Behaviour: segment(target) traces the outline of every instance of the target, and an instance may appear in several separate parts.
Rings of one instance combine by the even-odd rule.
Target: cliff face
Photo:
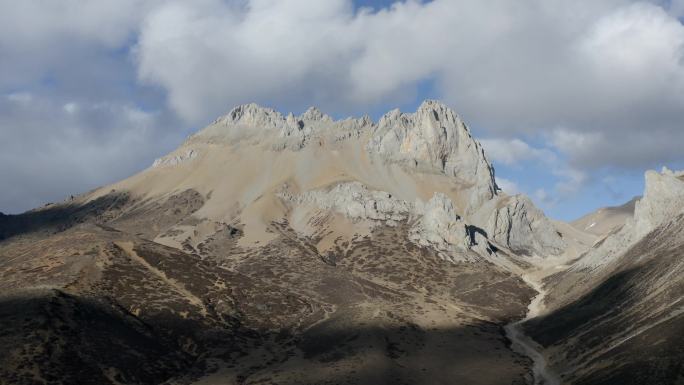
[[[496,195],[497,189],[494,178],[494,170],[488,161],[480,144],[472,138],[471,133],[454,111],[436,101],[425,101],[414,114],[404,114],[395,109],[382,117],[367,146],[369,153],[380,156],[387,161],[399,163],[420,170],[439,172],[451,177],[469,190],[467,200],[466,212],[471,213]]]

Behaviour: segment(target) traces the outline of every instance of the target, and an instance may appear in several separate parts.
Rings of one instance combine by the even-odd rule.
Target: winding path
[[[546,358],[541,347],[523,332],[522,323],[539,315],[543,308],[543,301],[546,295],[546,292],[538,281],[533,281],[528,275],[522,275],[521,278],[538,292],[529,305],[527,314],[523,319],[509,323],[504,327],[507,337],[512,341],[512,348],[515,352],[529,357],[533,362],[533,367],[534,385],[561,385],[559,377],[554,373],[550,369]]]

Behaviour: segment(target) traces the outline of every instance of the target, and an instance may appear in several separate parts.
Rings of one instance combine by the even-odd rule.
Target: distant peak
[[[425,100],[414,113],[403,113],[397,109],[390,111],[382,117],[367,147],[371,153],[378,154],[389,160],[409,165],[414,168],[436,171],[454,177],[477,190],[471,196],[469,207],[475,209],[485,201],[491,199],[497,192],[493,168],[486,158],[481,146],[471,135],[467,127],[453,110],[441,102],[433,100]]]
[[[278,112],[273,109],[261,106],[255,103],[249,103],[236,106],[228,114],[218,118],[213,124],[232,125],[239,125],[252,127],[275,128],[279,127],[286,119]]]
[[[331,117],[323,113],[316,107],[312,106],[307,109],[299,118],[300,120],[311,121],[332,121]]]
[[[431,99],[427,99],[422,102],[418,108],[418,110],[450,110],[450,108],[445,104],[437,100]]]
[[[457,113],[452,109],[445,104],[441,102],[434,100],[429,99],[422,102],[416,113],[418,115],[430,114],[435,120],[440,121],[446,121],[455,124],[459,123],[459,118]]]
[[[257,118],[265,116],[278,116],[282,118],[282,115],[278,112],[270,108],[263,107],[255,103],[250,103],[237,106],[227,115],[231,120],[236,122],[246,118]]]
[[[393,124],[396,120],[407,119],[410,121],[421,121],[425,119],[440,122],[448,126],[460,126],[462,123],[457,113],[445,104],[437,100],[427,99],[422,102],[414,113],[404,113],[397,109],[389,110],[381,119],[381,124]],[[463,128],[466,132],[469,131],[463,124]]]

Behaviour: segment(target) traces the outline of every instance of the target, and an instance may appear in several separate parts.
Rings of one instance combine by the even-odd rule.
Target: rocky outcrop
[[[282,128],[286,121],[282,114],[272,109],[260,106],[254,103],[242,105],[236,107],[228,114],[217,119],[214,123],[214,125],[251,127],[257,129],[278,129]]]
[[[522,195],[500,197],[487,202],[474,217],[475,223],[483,229],[489,239],[500,245],[508,248],[517,253],[542,256],[562,254],[566,247],[566,244],[549,219],[526,197]]]
[[[636,203],[634,218],[634,228],[636,238],[640,238],[649,233],[668,218],[671,218],[684,211],[684,182],[680,178],[684,173],[680,172],[674,172],[664,167],[661,173],[652,170],[645,173],[645,189],[643,198]]]
[[[394,197],[389,193],[382,191],[372,190],[359,182],[349,182],[338,184],[328,189],[314,190],[305,192],[301,194],[291,194],[286,185],[277,195],[293,205],[314,205],[320,209],[338,212],[355,221],[361,220],[382,221],[390,225],[408,219],[413,207],[411,203]]]
[[[413,214],[419,217],[418,222],[410,229],[409,238],[418,245],[432,247],[438,251],[443,258],[453,261],[467,259],[463,257],[463,253],[467,252],[473,244],[469,232],[469,228],[462,219],[455,211],[452,201],[443,194],[437,193],[426,203],[417,200]]]
[[[274,110],[251,103],[236,107],[229,113],[215,120],[213,124],[191,137],[189,141],[212,142],[230,142],[234,143],[256,138],[258,143],[270,145],[272,150],[278,151],[287,150],[299,151],[310,143],[331,142],[360,137],[363,132],[369,131],[374,124],[370,118],[366,116],[359,118],[349,118],[336,121],[316,108],[311,107],[298,117],[291,113],[285,116]]]
[[[436,249],[442,258],[453,262],[470,259],[465,255],[475,244],[487,245],[486,237],[473,231],[456,212],[453,202],[444,194],[436,193],[427,203],[417,199],[414,203],[399,199],[384,191],[372,190],[357,181],[338,184],[330,188],[305,192],[301,194],[292,194],[285,185],[277,195],[292,206],[312,205],[320,210],[330,210],[343,215],[355,222],[366,221],[375,226],[381,225],[396,226],[401,220],[414,223],[409,231],[409,239],[415,244]]]
[[[455,178],[457,182],[469,188],[468,210],[475,210],[484,202],[494,197],[497,190],[492,167],[487,160],[479,143],[472,138],[470,131],[454,111],[439,102],[429,100],[422,103],[416,112],[411,114],[402,113],[398,110],[393,110],[382,117],[367,146],[368,152],[379,156],[388,161],[395,162],[422,172],[438,172]]]
[[[195,149],[188,149],[178,154],[172,154],[155,160],[152,166],[154,168],[164,166],[174,166],[191,160],[197,157],[198,153]]]

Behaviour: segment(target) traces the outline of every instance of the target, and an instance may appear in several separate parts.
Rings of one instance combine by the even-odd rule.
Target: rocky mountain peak
[[[463,185],[472,186],[476,193],[471,195],[470,206],[474,208],[496,195],[497,189],[494,177],[494,170],[486,158],[482,146],[472,137],[468,128],[454,111],[442,103],[432,100],[425,100],[414,113],[403,113],[398,110],[391,111],[382,117],[367,147],[368,151],[395,162],[426,171],[439,172],[458,179]]]
[[[645,172],[645,189],[643,198],[636,203],[634,217],[635,229],[638,237],[644,236],[666,220],[684,211],[684,182],[681,178],[684,172],[672,171],[664,167],[661,173],[652,170]]]
[[[455,111],[450,108],[445,104],[437,100],[427,99],[421,103],[417,110],[416,114],[422,116],[431,114],[434,119],[438,121],[449,121],[456,125],[460,119]]]
[[[238,124],[248,126],[268,128],[275,128],[280,126],[285,120],[282,114],[270,108],[263,107],[253,103],[236,106],[229,114],[219,119],[220,122]]]
[[[481,145],[473,137],[456,112],[443,103],[433,100],[426,100],[412,113],[405,113],[395,109],[385,114],[376,125],[368,116],[335,120],[315,107],[311,107],[298,117],[291,113],[285,116],[277,111],[253,103],[237,106],[228,114],[216,120],[213,124],[191,137],[181,149],[158,161],[155,165],[168,165],[172,166],[192,160],[204,151],[196,146],[208,143],[221,143],[232,146],[260,146],[266,151],[300,151],[312,145],[318,147],[343,143],[355,152],[361,148],[374,162],[398,164],[410,174],[441,174],[453,179],[454,184],[460,187],[462,197],[458,205],[462,215],[471,215],[484,203],[498,195],[493,168],[487,159]],[[360,159],[347,159],[353,163]]]
[[[299,116],[299,119],[303,121],[310,121],[317,122],[322,121],[331,122],[334,120],[329,116],[321,112],[317,107],[312,106],[307,109],[303,114]]]

